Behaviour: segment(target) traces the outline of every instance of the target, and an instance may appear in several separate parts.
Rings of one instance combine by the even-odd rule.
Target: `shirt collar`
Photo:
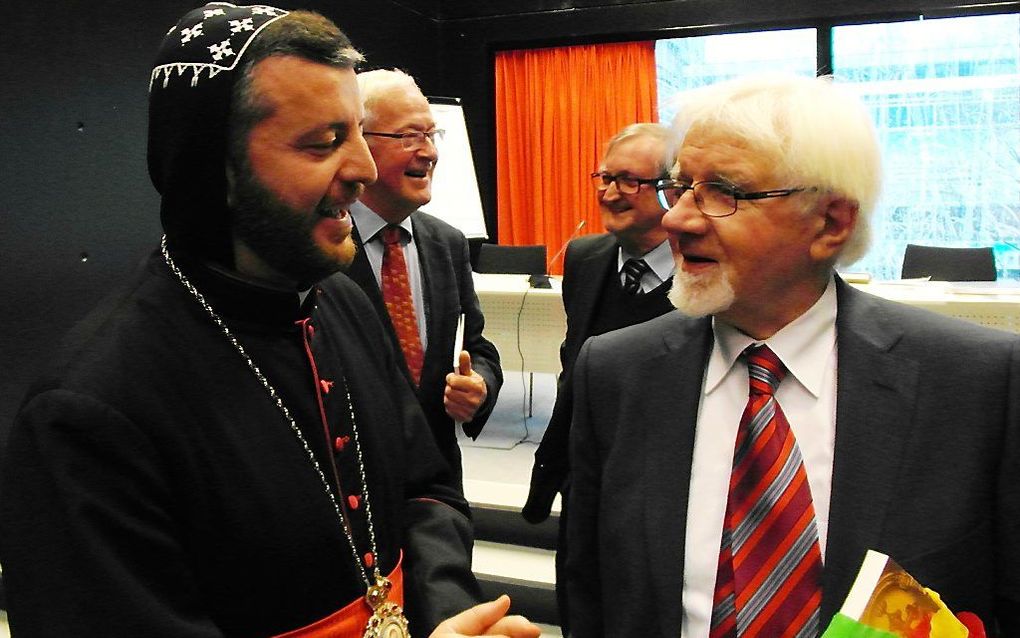
[[[816,398],[821,395],[825,369],[836,342],[836,322],[837,304],[834,276],[832,277],[820,298],[803,314],[764,342],[783,362],[792,376]],[[713,317],[714,345],[706,374],[705,393],[710,393],[724,380],[745,348],[757,341],[733,327]]]
[[[349,211],[361,237],[362,243],[367,243],[375,238],[378,234],[389,222],[380,217],[376,212],[358,200],[350,207]],[[410,216],[408,216],[398,224],[398,225],[406,230],[409,237],[413,238],[413,231]]]
[[[624,263],[629,259],[643,259],[650,268],[661,281],[665,281],[672,277],[674,273],[676,263],[667,239],[648,252],[643,255],[634,255],[620,247],[618,258],[617,271],[621,273]]]

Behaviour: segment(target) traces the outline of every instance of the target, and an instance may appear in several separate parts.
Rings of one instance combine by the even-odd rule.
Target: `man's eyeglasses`
[[[606,191],[611,184],[615,183],[617,190],[623,194],[633,194],[637,193],[643,184],[654,184],[661,181],[661,177],[646,179],[633,177],[621,174],[615,175],[605,172],[594,172],[590,176],[597,191]]]
[[[801,192],[814,192],[817,188],[791,188],[752,192],[744,192],[726,183],[709,181],[697,182],[690,184],[670,179],[657,180],[655,187],[660,204],[667,209],[671,209],[688,190],[693,191],[695,204],[703,215],[716,218],[733,215],[737,210],[738,200],[755,200],[788,196]]]
[[[436,129],[426,132],[417,131],[401,133],[396,133],[364,131],[362,135],[397,139],[401,140],[402,148],[407,151],[419,150],[426,147],[426,140],[434,146],[436,145],[436,140],[442,140],[445,134],[445,130],[441,129]]]

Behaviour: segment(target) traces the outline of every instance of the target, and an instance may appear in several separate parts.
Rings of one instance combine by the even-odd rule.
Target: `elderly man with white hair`
[[[1020,633],[1020,358],[1018,337],[869,296],[848,286],[834,269],[863,255],[880,183],[880,159],[873,127],[859,100],[824,78],[769,76],[741,79],[692,92],[673,125],[682,141],[672,175],[655,186],[669,210],[662,219],[678,266],[670,299],[680,311],[587,341],[574,365],[574,410],[571,434],[572,510],[568,525],[568,593],[574,636],[596,636],[818,636],[842,604],[868,548],[887,553],[955,610],[976,612],[992,636]]]

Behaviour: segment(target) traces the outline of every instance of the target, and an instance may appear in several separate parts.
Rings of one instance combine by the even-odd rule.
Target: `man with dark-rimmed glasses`
[[[670,177],[654,185],[668,211],[662,219],[678,267],[669,299],[681,311],[586,341],[573,368],[574,406],[570,443],[571,509],[568,525],[567,585],[572,627],[577,636],[679,636],[686,638],[819,636],[843,602],[868,548],[887,553],[955,610],[976,612],[993,636],[1020,633],[1020,427],[1020,338],[871,296],[846,285],[835,272],[836,264],[851,264],[864,254],[880,182],[880,158],[871,119],[859,100],[824,78],[766,76],[740,79],[687,93],[673,127],[682,141]]]
[[[358,253],[348,273],[372,299],[398,352],[403,352],[403,367],[428,420],[436,442],[455,475],[455,482],[462,486],[462,464],[454,422],[461,423],[466,435],[477,438],[493,409],[503,380],[498,351],[483,335],[484,320],[473,285],[467,240],[458,229],[418,209],[431,201],[432,177],[443,133],[436,125],[428,102],[412,77],[398,70],[374,70],[357,75],[365,111],[364,134],[379,174],[377,182],[367,185],[361,199],[351,207]],[[464,315],[463,345],[456,368],[451,364],[459,316]]]
[[[673,310],[667,296],[675,266],[660,220],[667,209],[657,202],[655,186],[666,174],[674,159],[673,134],[668,128],[658,124],[640,123],[627,126],[610,139],[598,171],[591,175],[605,233],[581,237],[570,242],[566,250],[563,283],[563,300],[568,330],[560,352],[562,369],[555,405],[541,445],[536,452],[529,495],[521,514],[530,522],[539,523],[548,517],[556,494],[561,492],[560,536],[557,555],[557,588],[562,626],[569,633],[562,567],[566,555],[565,526],[569,497],[567,448],[572,401],[569,379],[576,353],[588,337],[645,321]]]

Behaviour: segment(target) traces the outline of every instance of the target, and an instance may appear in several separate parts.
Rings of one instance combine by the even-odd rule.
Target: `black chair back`
[[[929,276],[931,280],[944,281],[995,281],[997,276],[994,254],[991,247],[967,248],[943,247],[908,244],[905,251],[901,276],[905,279]]]
[[[492,273],[541,275],[547,273],[547,251],[545,245],[511,246],[491,244],[482,244],[479,249],[479,253],[475,271],[479,273]]]

